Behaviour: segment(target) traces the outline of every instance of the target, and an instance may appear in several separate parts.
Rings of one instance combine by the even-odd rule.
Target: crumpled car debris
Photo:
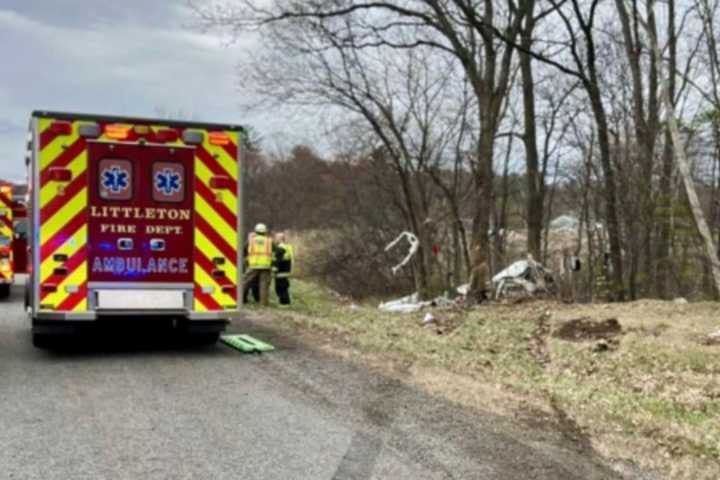
[[[406,238],[410,245],[410,248],[407,254],[401,262],[392,268],[393,276],[408,263],[417,252],[419,248],[419,241],[416,235],[410,232],[403,232],[394,240],[385,247],[385,251],[388,251],[393,248],[404,238]]]
[[[552,274],[543,266],[529,256],[527,259],[517,261],[495,275],[492,279],[493,285],[495,289],[495,297],[499,298],[507,293],[508,288],[512,286],[520,286],[527,294],[532,295],[538,292],[549,292],[549,287],[553,282]]]
[[[419,311],[427,307],[449,306],[454,304],[453,301],[443,296],[440,296],[428,301],[420,301],[418,293],[417,293],[391,301],[381,303],[378,307],[379,309],[387,312],[402,313],[411,313]]]

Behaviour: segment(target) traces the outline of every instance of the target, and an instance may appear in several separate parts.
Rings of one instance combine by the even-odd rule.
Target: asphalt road
[[[137,328],[118,332],[101,332],[82,340],[81,345],[57,353],[33,349],[28,322],[22,310],[22,290],[16,286],[10,299],[0,305],[0,479],[338,479],[601,479],[616,478],[589,450],[551,435],[514,427],[500,418],[465,410],[340,359],[323,354],[272,331],[243,321],[232,327],[277,343],[279,351],[261,355],[243,355],[221,344],[209,347],[183,347],[165,340],[166,335],[147,337]]]

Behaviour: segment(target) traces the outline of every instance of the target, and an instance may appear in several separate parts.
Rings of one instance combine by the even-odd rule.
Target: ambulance
[[[14,280],[13,243],[14,234],[13,221],[13,211],[12,186],[8,185],[0,185],[0,298],[4,299],[8,297],[10,293],[11,286]]]
[[[29,276],[26,292],[26,307],[31,319],[34,345],[44,347],[57,335],[72,334],[85,325],[109,319],[137,319],[141,325],[165,321],[204,342],[215,342],[233,314],[238,311],[242,297],[241,167],[240,158],[244,131],[239,125],[231,125],[110,116],[36,111],[31,116],[28,158]]]

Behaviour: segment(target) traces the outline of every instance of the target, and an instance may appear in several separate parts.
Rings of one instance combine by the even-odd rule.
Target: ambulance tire
[[[206,333],[194,333],[189,335],[189,338],[193,345],[206,346],[213,345],[218,342],[220,336],[220,332],[210,332]]]
[[[9,297],[10,293],[10,285],[8,284],[0,284],[0,298],[3,299]]]
[[[57,341],[57,337],[53,335],[48,334],[32,333],[32,342],[34,347],[40,349],[51,349],[57,346],[56,339]]]

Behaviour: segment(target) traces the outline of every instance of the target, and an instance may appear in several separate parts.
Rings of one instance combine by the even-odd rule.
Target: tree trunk
[[[684,185],[688,201],[696,228],[702,240],[707,263],[711,268],[716,298],[720,297],[720,264],[712,235],[707,223],[698,198],[694,183],[681,139],[680,132],[675,114],[674,103],[670,95],[669,79],[663,77],[661,91],[668,125],[674,148],[674,155],[678,170]],[[657,38],[647,24],[643,23],[650,37],[653,54],[659,66],[662,61],[662,54],[658,45]],[[654,1],[650,0],[648,8],[654,8]],[[668,77],[674,76],[676,72],[670,71]]]
[[[541,244],[543,223],[544,203],[543,173],[540,169],[537,142],[535,100],[535,84],[533,76],[531,56],[525,52],[530,51],[532,44],[532,38],[535,22],[533,17],[534,1],[531,1],[521,34],[521,45],[524,50],[519,54],[522,83],[522,90],[524,113],[524,131],[523,138],[525,149],[526,159],[527,201],[526,209],[527,215],[527,233],[528,251],[536,260],[541,261],[542,257]]]

